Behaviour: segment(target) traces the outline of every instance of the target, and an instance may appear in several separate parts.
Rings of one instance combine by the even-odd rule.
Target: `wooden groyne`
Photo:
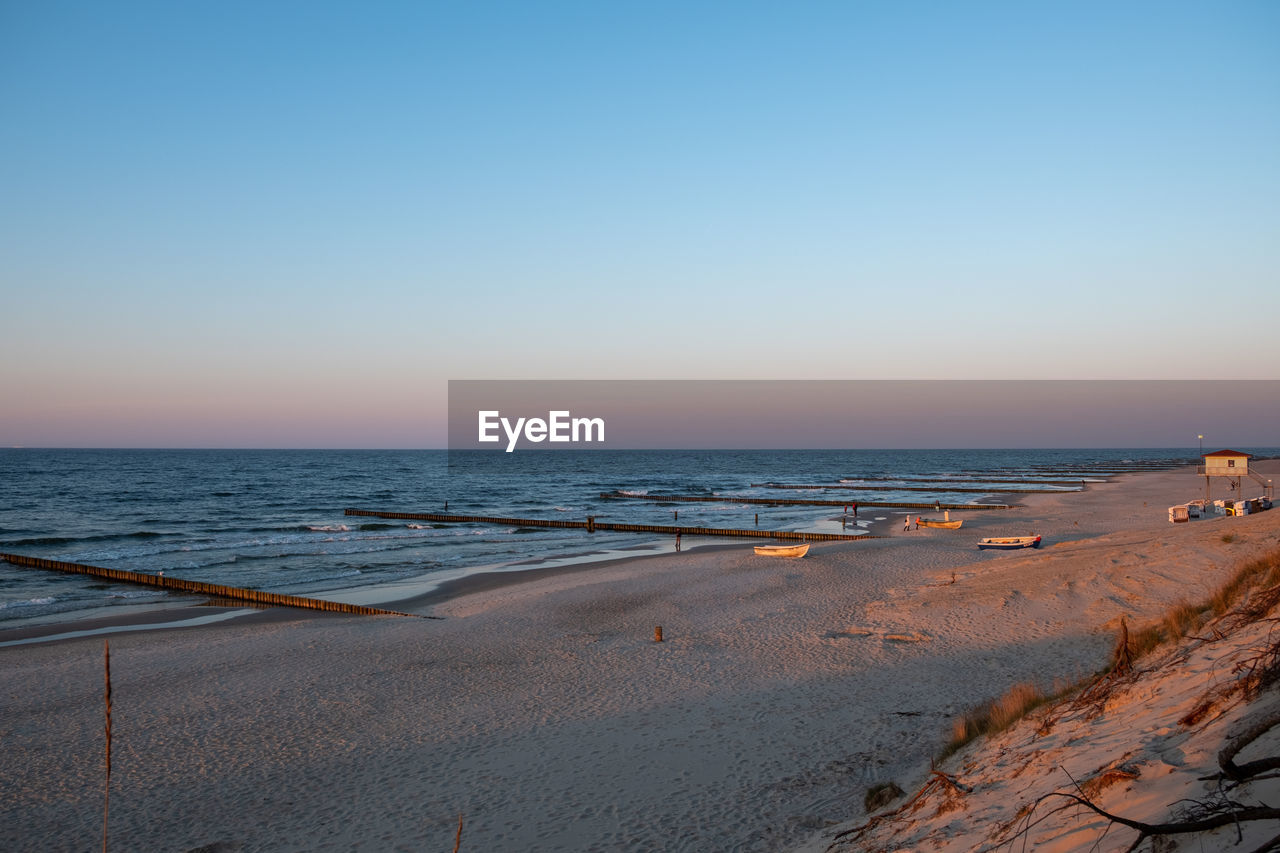
[[[833,490],[878,491],[939,492],[992,494],[997,493],[1012,493],[1016,494],[1047,493],[1062,494],[1066,492],[1062,489],[1010,488],[982,488],[963,486],[895,486],[873,485],[831,484],[792,484],[760,483],[751,485],[756,488],[763,488],[785,490]]]
[[[1084,476],[1103,476],[1152,471],[1172,470],[1185,465],[1194,464],[1195,459],[1184,461],[1178,460],[1138,462],[1115,465],[1103,464],[1095,466],[1081,467],[1032,466],[1026,470],[1032,473],[1042,473],[1058,475],[1068,474]]]
[[[853,502],[849,500],[834,500],[791,498],[776,498],[729,496],[701,496],[637,495],[617,493],[600,493],[601,499],[636,500],[655,502],[699,502],[740,504],[819,506],[840,507],[848,506]],[[998,510],[1011,508],[1006,504],[955,504],[936,502],[921,503],[856,501],[859,507],[871,507],[946,510]]]
[[[0,554],[0,559],[17,566],[73,573],[153,587],[171,591],[205,595],[264,605],[283,606],[348,614],[414,616],[402,612],[312,598],[240,588],[169,577],[12,554]]]
[[[1061,480],[1057,479],[1024,479],[1020,476],[1000,477],[992,477],[975,481],[1019,485],[1053,485],[1078,486],[1083,482],[1091,481],[1095,483],[1106,482],[1105,478],[1090,475],[1081,478]],[[867,483],[883,482],[955,484],[960,483],[953,477],[904,476],[900,477],[884,476],[867,476],[865,477],[850,477],[846,479]],[[841,483],[839,487],[860,488],[856,485]],[[752,486],[769,486],[773,484],[763,483]],[[1006,489],[998,488],[991,491],[1009,491]],[[832,486],[818,486],[826,489]]]
[[[416,513],[345,509],[347,516],[362,516],[401,520],[431,521],[449,523],[480,523],[524,527],[571,528],[576,529],[627,532],[660,533],[669,535],[706,536],[733,538],[760,538],[803,541],[855,541],[880,538],[876,536],[795,531],[775,531],[752,529],[713,528],[709,527],[602,522],[590,517],[585,521],[516,518],[428,513]]]

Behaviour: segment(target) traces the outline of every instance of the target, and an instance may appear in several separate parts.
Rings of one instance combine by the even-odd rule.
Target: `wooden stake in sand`
[[[1114,655],[1115,662],[1113,670],[1116,675],[1126,675],[1131,672],[1133,663],[1133,649],[1130,643],[1128,628],[1125,618],[1121,616],[1120,633]]]
[[[654,630],[654,642],[663,642],[663,630],[661,626],[656,626]]]
[[[111,687],[109,653],[109,641],[104,640],[105,713],[105,770],[104,803],[102,845],[103,853],[107,852],[109,803],[109,789],[111,769],[111,753],[112,737],[111,714]]]
[[[463,814],[460,812],[457,831],[455,839],[455,846],[452,853],[459,853],[463,827]]]

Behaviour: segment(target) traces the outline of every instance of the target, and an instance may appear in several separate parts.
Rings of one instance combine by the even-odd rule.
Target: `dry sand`
[[[1240,562],[1280,544],[1280,512],[1170,525],[1165,507],[1199,495],[1204,481],[1186,470],[1126,476],[1079,494],[1024,496],[1026,506],[1002,513],[967,514],[961,531],[921,530],[863,543],[818,545],[801,561],[755,557],[749,547],[646,558],[542,576],[445,600],[406,605],[444,620],[310,616],[112,635],[114,745],[110,827],[114,850],[182,850],[213,844],[244,850],[448,850],[461,812],[464,851],[589,850],[755,851],[794,848],[833,823],[858,818],[864,790],[878,781],[919,779],[943,741],[949,718],[1018,681],[1077,677],[1102,665],[1120,614],[1140,623],[1180,599],[1204,596]],[[102,796],[102,639],[0,648],[0,849],[85,849],[100,843]],[[977,552],[977,537],[1033,533],[1046,537],[1039,552]],[[652,642],[655,625],[663,626],[666,642]]]

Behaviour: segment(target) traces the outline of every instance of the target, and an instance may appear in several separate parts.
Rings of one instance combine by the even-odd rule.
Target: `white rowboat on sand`
[[[1041,541],[1041,536],[1024,536],[1022,537],[1009,537],[987,538],[979,540],[978,549],[1012,550],[1026,548],[1038,548]]]
[[[754,550],[757,555],[788,557],[803,557],[807,552],[810,546],[809,543],[795,545],[769,545],[755,546]]]

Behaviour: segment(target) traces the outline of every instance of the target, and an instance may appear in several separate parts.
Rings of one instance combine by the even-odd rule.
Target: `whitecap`
[[[6,602],[0,602],[0,609],[4,609],[10,607],[26,607],[43,605],[53,603],[56,599],[51,596],[18,601]]]

